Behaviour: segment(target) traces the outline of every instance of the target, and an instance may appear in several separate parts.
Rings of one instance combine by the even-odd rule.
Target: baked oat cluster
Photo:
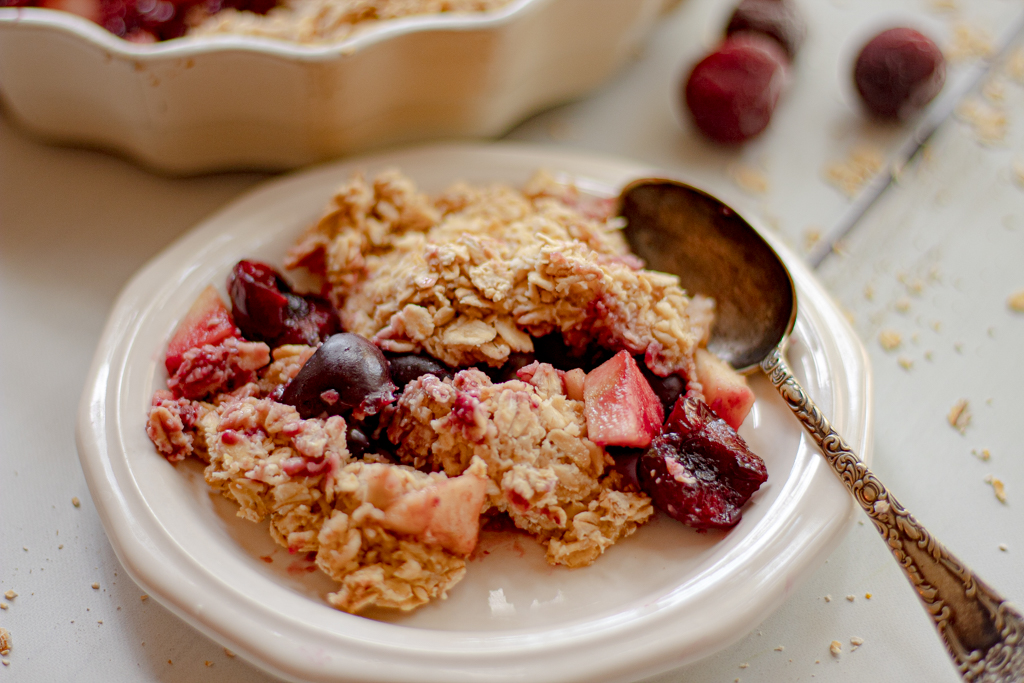
[[[228,278],[231,312],[211,286],[200,295],[167,346],[167,388],[154,394],[146,429],[157,450],[173,463],[192,456],[206,462],[205,479],[253,522],[268,521],[272,538],[293,553],[312,553],[317,566],[339,584],[325,599],[338,609],[356,613],[371,606],[408,610],[445,596],[462,577],[482,525],[502,518],[543,545],[550,564],[583,568],[652,517],[655,505],[699,530],[731,527],[739,521],[739,509],[766,477],[763,466],[735,433],[754,397],[741,378],[703,349],[713,320],[714,302],[684,293],[673,276],[648,271],[628,252],[608,202],[591,199],[541,172],[524,187],[456,185],[432,198],[395,170],[368,180],[358,174],[338,189],[325,215],[302,236],[284,259],[289,268],[303,267],[323,280],[323,297],[297,294],[266,264],[241,260]],[[638,478],[630,457],[651,470]]]

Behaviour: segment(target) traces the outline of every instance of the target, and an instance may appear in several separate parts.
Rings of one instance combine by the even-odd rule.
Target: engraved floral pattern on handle
[[[871,519],[920,597],[963,679],[970,683],[1024,683],[1024,619],[1019,612],[978,577],[924,528],[892,495],[848,446],[802,389],[777,347],[761,363],[761,368],[817,443],[830,466]]]

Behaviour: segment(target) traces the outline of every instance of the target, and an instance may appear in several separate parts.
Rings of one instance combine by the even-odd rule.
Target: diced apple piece
[[[415,537],[428,544],[438,545],[455,554],[466,556],[475,548],[479,532],[480,516],[486,491],[486,479],[471,473],[440,481],[418,490],[399,494],[394,487],[402,480],[389,469],[371,482],[371,496],[377,506],[384,505],[384,528]]]
[[[702,386],[706,403],[716,414],[727,422],[734,430],[738,430],[749,412],[755,400],[754,394],[747,384],[746,378],[738,373],[728,364],[703,348],[697,350],[695,355],[697,379]]]
[[[601,446],[647,447],[654,436],[660,432],[665,413],[661,403],[630,354],[623,350],[587,374],[584,384],[585,415],[588,435],[591,441]]]
[[[435,508],[425,533],[426,542],[436,542],[444,548],[458,555],[468,556],[476,546],[480,524],[480,516],[486,492],[487,480],[474,474],[466,473],[460,476],[443,481],[435,487],[440,502]]]
[[[173,375],[180,365],[186,352],[194,348],[200,348],[205,345],[216,345],[228,338],[241,336],[225,304],[212,286],[207,286],[197,298],[178,327],[168,344],[165,361],[165,365],[169,374]]]

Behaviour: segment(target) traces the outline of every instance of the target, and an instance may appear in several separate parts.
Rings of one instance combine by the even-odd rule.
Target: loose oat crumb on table
[[[827,181],[851,198],[855,197],[865,185],[881,171],[885,164],[884,154],[878,148],[868,145],[857,145],[850,150],[846,159],[831,163],[824,169],[824,176]]]
[[[1007,301],[1007,305],[1010,310],[1017,313],[1024,313],[1024,289],[1015,292],[1008,297]]]
[[[832,656],[837,658],[841,655],[842,651],[842,646],[840,642],[836,640],[832,640],[830,644],[829,649]]]
[[[7,655],[12,647],[12,640],[10,632],[6,629],[0,626],[0,655]]]
[[[969,403],[967,399],[960,399],[953,406],[947,416],[947,423],[961,434],[965,434],[967,428],[970,424],[972,416],[969,410]]]
[[[879,343],[885,351],[892,351],[898,349],[902,344],[902,336],[899,332],[889,329],[881,331],[878,336]]]
[[[12,600],[18,596],[18,594],[13,590],[9,590],[4,593],[5,598],[9,599],[7,600]]]
[[[80,507],[80,501],[78,497],[72,497],[71,501],[74,507]]]
[[[1004,483],[1000,479],[995,477],[992,475],[985,476],[985,482],[992,486],[994,494],[997,499],[1000,503],[1006,504],[1007,500]]]

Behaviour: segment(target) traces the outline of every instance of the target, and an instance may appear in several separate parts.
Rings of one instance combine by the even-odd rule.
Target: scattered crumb
[[[952,12],[957,10],[958,6],[956,0],[929,0],[929,9],[938,12]]]
[[[847,595],[846,597],[847,601],[852,602],[854,602],[855,598],[855,596],[853,595]]]
[[[10,662],[11,661],[5,658],[1,660],[0,661],[1,663],[2,661],[3,666],[9,666]]]
[[[738,668],[745,669],[749,667],[749,663],[741,663]]]
[[[785,650],[785,647],[781,645],[774,648],[775,650],[780,652]]]
[[[71,501],[74,507],[78,508],[79,506],[80,508],[80,501],[78,497],[72,497]]]
[[[878,338],[880,344],[885,351],[892,351],[900,347],[902,343],[902,337],[899,332],[889,329],[880,331]]]
[[[960,399],[951,409],[947,416],[947,420],[950,426],[962,434],[964,434],[971,421],[971,414],[968,408],[968,401],[965,399]]]
[[[907,298],[904,297],[897,300],[894,305],[897,311],[905,314],[909,312],[911,308],[911,301]]]
[[[851,149],[845,160],[829,164],[824,171],[825,179],[843,192],[849,197],[855,197],[865,184],[869,181],[883,168],[885,161],[883,153],[877,148],[867,145],[859,145]]]
[[[1003,141],[1005,137],[1008,123],[1006,113],[1003,109],[996,107],[977,98],[967,98],[956,109],[956,117],[971,127],[978,142],[987,146],[991,146]]]
[[[2,602],[0,602],[0,610],[7,610],[9,607],[8,603]]]
[[[872,597],[872,593],[868,592],[869,593],[865,593],[865,599],[866,599],[870,600]]]
[[[204,662],[205,666],[209,667],[213,666],[213,662],[208,660],[207,660],[205,661]]]
[[[227,656],[232,658],[236,656],[236,653],[224,647],[224,651]]]
[[[731,165],[728,169],[728,174],[739,188],[751,194],[763,194],[767,193],[769,186],[768,178],[760,170],[740,163]]]
[[[4,597],[8,599],[8,600],[12,600],[18,596],[18,594],[13,590],[9,590],[4,593]]]
[[[1024,162],[1018,161],[1013,161],[1011,166],[1014,180],[1019,187],[1024,188]]]
[[[97,622],[100,626],[101,625],[103,624],[103,620],[97,620]]]
[[[897,362],[904,370],[909,371],[913,368],[913,360],[905,357],[900,357]]]
[[[1024,313],[1024,288],[1010,295],[1007,300],[1007,306],[1013,311],[1019,313]]]
[[[975,449],[972,449],[971,453],[980,460],[987,461],[992,457],[988,449],[983,449],[979,451]]]
[[[1024,47],[1019,47],[1008,59],[1005,66],[1005,71],[1008,76],[1020,83],[1024,84]]]
[[[829,649],[833,657],[837,657],[837,658],[841,655],[842,649],[841,642],[834,640],[830,644]]]
[[[982,88],[982,93],[985,98],[994,103],[1000,103],[1004,101],[1005,97],[1005,83],[1002,79],[994,78],[984,84]]]
[[[1007,552],[1008,548],[1007,544],[1003,543],[1000,543],[998,547],[1000,551]]]
[[[168,659],[167,662],[170,665],[174,664],[173,663],[171,659]]]
[[[820,664],[820,659],[816,660],[815,659],[815,664]]]
[[[1007,501],[1004,483],[999,479],[991,475],[987,475],[984,481],[992,486],[995,495],[997,499],[1000,502],[1005,504]]]
[[[954,27],[954,33],[952,42],[947,48],[945,52],[947,60],[953,62],[964,61],[972,59],[983,59],[992,55],[994,49],[992,40],[988,32],[979,27],[969,25],[959,21]]]
[[[4,655],[8,654],[12,646],[12,640],[10,632],[6,629],[0,626],[0,655]]]
[[[863,645],[864,641],[861,637],[854,636],[849,640],[852,646],[851,651],[855,650],[862,645]]]
[[[95,582],[91,584],[91,587],[96,590],[97,590],[100,588],[100,584],[97,582]]]
[[[830,594],[828,594],[824,596],[824,601],[827,603],[831,602],[831,600],[832,598]]]
[[[143,601],[147,600],[150,597],[146,594],[142,594],[140,597],[140,600]]]

